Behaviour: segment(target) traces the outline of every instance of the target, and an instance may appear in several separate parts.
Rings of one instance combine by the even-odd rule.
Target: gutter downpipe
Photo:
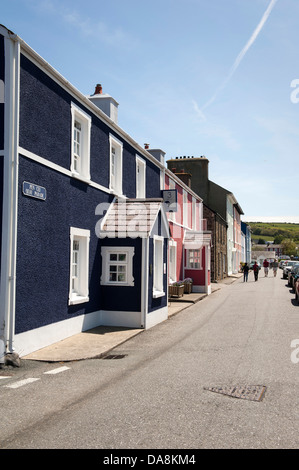
[[[19,94],[20,84],[19,80],[20,60],[20,44],[15,35],[8,33],[8,37],[5,37],[5,126],[4,163],[3,208],[3,227],[7,227],[6,233],[4,232],[2,247],[2,269],[1,296],[5,301],[2,303],[4,310],[2,314],[4,322],[0,332],[2,336],[5,350],[4,354],[15,352],[14,351],[15,311],[16,285],[16,259],[17,237],[18,190],[18,168],[19,164],[18,157],[19,129]],[[0,349],[0,362],[5,362],[2,356]]]
[[[147,318],[148,308],[148,291],[149,287],[148,283],[149,265],[149,240],[148,236],[142,238],[142,284],[141,307],[141,327],[146,329]]]

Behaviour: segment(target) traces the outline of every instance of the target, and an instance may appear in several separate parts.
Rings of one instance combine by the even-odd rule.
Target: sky
[[[97,83],[102,83],[104,93],[112,95],[119,104],[118,125],[139,144],[149,143],[151,148],[161,148],[166,154],[166,160],[181,156],[206,156],[209,160],[209,179],[232,192],[244,212],[243,221],[275,221],[299,223],[298,175],[299,129],[299,0],[84,0],[0,0],[0,22],[19,36],[84,95],[93,94]]]

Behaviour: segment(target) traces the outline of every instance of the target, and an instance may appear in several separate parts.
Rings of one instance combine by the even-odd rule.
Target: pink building
[[[166,169],[165,176],[165,190],[169,190],[175,192],[177,199],[176,212],[167,212],[168,221],[170,228],[169,253],[169,264],[168,268],[169,276],[169,284],[188,278],[193,279],[193,284],[192,291],[211,294],[211,232],[206,231],[206,222],[203,218],[203,205],[202,200],[197,194],[193,192],[185,181],[183,173],[180,180],[179,175],[175,175],[170,171]]]

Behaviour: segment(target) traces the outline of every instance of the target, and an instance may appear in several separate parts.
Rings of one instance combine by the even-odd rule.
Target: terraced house
[[[178,176],[182,173],[190,175],[190,186],[193,191],[201,197],[205,206],[218,215],[218,222],[223,221],[221,225],[226,224],[226,253],[223,244],[224,236],[215,238],[215,236],[213,241],[217,244],[213,258],[213,279],[221,279],[227,275],[238,272],[242,258],[241,221],[241,216],[243,212],[237,200],[232,192],[215,183],[209,179],[209,160],[203,156],[194,158],[185,156],[170,159],[167,161],[168,169],[172,170]],[[208,218],[208,213],[204,216]]]
[[[101,325],[148,328],[168,318],[168,261],[170,232],[168,206],[164,201],[165,179],[168,172],[161,152],[150,151],[137,143],[118,125],[118,103],[97,84],[93,94],[84,96],[20,38],[3,26],[0,27],[0,181],[1,257],[0,361],[4,362],[5,354],[13,351],[22,356],[79,332]],[[200,230],[200,199],[194,196],[198,213],[195,232]],[[180,189],[188,192],[188,187],[173,175],[175,184],[180,182]]]

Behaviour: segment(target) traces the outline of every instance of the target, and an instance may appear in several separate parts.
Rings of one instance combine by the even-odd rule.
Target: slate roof
[[[158,199],[129,199],[115,200],[111,205],[102,223],[100,234],[100,238],[108,237],[113,238],[119,238],[130,237],[134,238],[139,237],[149,237],[162,205],[163,199]]]
[[[199,249],[203,247],[204,246],[210,246],[211,244],[211,232],[209,231],[194,231],[186,230],[183,243],[185,249]]]

